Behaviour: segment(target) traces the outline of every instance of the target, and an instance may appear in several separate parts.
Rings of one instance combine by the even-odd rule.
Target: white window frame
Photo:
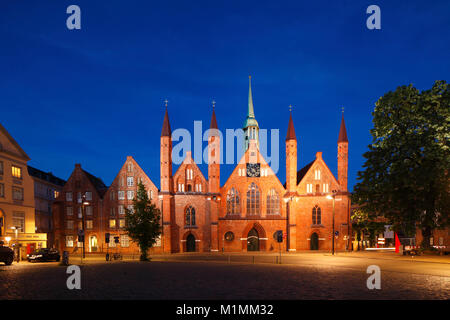
[[[129,187],[133,187],[134,185],[134,177],[130,176],[128,176],[127,179],[127,186]]]
[[[127,193],[127,199],[129,200],[133,200],[135,196],[134,191],[132,190],[128,190]]]

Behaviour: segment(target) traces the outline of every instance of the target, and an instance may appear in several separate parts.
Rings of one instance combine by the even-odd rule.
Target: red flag
[[[399,248],[401,244],[398,237],[397,233],[395,233],[395,252],[398,253],[399,253]]]

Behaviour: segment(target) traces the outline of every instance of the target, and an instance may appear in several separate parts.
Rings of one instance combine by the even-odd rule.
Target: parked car
[[[14,252],[11,248],[4,246],[2,241],[0,241],[0,262],[4,262],[8,266],[12,264],[14,257]]]
[[[60,255],[57,249],[42,248],[44,249],[39,249],[27,255],[28,260],[29,262],[40,261],[52,261],[52,260],[56,261],[60,261]]]

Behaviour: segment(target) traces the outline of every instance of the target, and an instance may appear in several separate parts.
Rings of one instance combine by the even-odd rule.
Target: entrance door
[[[319,248],[319,238],[317,233],[313,233],[310,238],[310,249],[313,250],[318,250]]]
[[[250,230],[247,236],[247,251],[259,251],[259,238],[257,230],[254,228]]]
[[[189,252],[195,252],[196,250],[195,245],[196,247],[195,239],[194,235],[190,234],[189,234],[186,239],[186,251]]]
[[[97,252],[98,248],[98,246],[97,237],[95,236],[90,236],[89,240],[89,244],[90,252]]]

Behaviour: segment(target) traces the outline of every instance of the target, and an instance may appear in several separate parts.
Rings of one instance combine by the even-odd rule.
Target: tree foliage
[[[141,261],[148,261],[148,251],[156,242],[161,233],[160,216],[160,210],[150,201],[144,185],[139,181],[137,194],[133,202],[133,210],[126,209],[125,218],[125,229],[129,237],[138,244],[141,251]]]
[[[358,173],[358,182],[354,188],[353,201],[379,216],[385,216],[394,226],[394,230],[403,232],[410,235],[414,234],[417,227],[421,229],[424,237],[423,247],[429,246],[429,239],[433,229],[447,227],[449,223],[450,199],[449,177],[450,161],[450,89],[446,81],[436,81],[431,89],[420,92],[411,85],[398,87],[394,92],[388,92],[377,101],[373,116],[373,127],[370,131],[373,139],[368,151],[364,154],[365,160],[364,169]]]

